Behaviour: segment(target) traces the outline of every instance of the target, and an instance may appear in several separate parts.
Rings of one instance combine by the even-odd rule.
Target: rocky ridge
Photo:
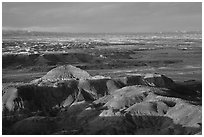
[[[43,77],[26,84],[15,85],[11,85],[3,89],[2,105],[3,111],[3,134],[89,134],[201,134],[202,128],[202,104],[201,85],[190,87],[184,84],[180,84],[176,83],[171,79],[163,75],[157,74],[140,74],[128,75],[124,77],[117,77],[115,78],[99,76],[92,76],[85,71],[70,65],[56,67],[50,71]]]

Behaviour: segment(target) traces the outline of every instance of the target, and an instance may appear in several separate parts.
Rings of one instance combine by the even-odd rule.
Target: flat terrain
[[[97,47],[93,49],[84,49],[84,52],[82,53],[77,52],[73,53],[44,54],[44,59],[40,58],[39,59],[40,55],[36,55],[34,58],[29,55],[25,55],[18,60],[19,55],[13,56],[9,55],[3,56],[3,79],[3,83],[12,82],[19,82],[30,81],[37,78],[43,76],[46,72],[55,67],[64,64],[71,64],[86,70],[92,74],[106,75],[107,74],[112,76],[117,75],[121,75],[129,73],[158,73],[167,75],[173,79],[181,81],[188,80],[202,80],[202,57],[202,47],[197,47],[190,49],[186,49],[182,50],[174,47],[163,48],[159,48],[152,50],[145,49],[141,51],[136,47],[129,47],[123,46],[123,48],[119,48],[115,44],[114,49],[109,47],[102,49]],[[9,58],[12,61],[9,65]],[[8,67],[4,67],[5,63]],[[16,62],[12,62],[13,59]],[[30,63],[32,64],[25,64]]]

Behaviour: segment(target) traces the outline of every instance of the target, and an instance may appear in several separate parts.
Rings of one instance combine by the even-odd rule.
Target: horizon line
[[[197,32],[201,32],[202,34],[202,30],[183,30],[167,31],[149,31],[151,32],[146,31],[130,32],[72,32],[56,31],[46,31],[32,30],[16,29],[18,30],[10,29],[2,29],[2,35],[5,32],[20,32],[33,33],[37,32],[35,33],[54,33],[69,34],[127,34],[142,33],[184,33]]]

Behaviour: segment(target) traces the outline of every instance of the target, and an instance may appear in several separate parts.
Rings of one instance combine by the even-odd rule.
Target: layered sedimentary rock
[[[90,77],[90,73],[89,75],[86,71],[80,69],[80,68],[75,67],[71,65],[64,65],[66,66],[61,66],[53,69],[46,74],[46,75],[42,77],[42,79],[55,80],[59,80],[57,79],[64,80],[74,78],[81,79],[81,78],[85,79]]]
[[[93,77],[85,71],[69,65],[70,66],[61,66],[50,71],[43,77],[30,83],[17,85],[13,86],[9,86],[3,89],[3,96],[2,100],[3,110],[3,134],[201,134],[202,123],[201,114],[202,116],[201,105],[201,92],[199,86],[194,87],[175,83],[174,81],[164,75],[156,74],[140,74],[128,75],[124,77],[110,78],[112,77],[95,76]]]

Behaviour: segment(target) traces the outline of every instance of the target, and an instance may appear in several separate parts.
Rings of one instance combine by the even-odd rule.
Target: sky
[[[153,32],[176,31],[193,31],[202,30],[202,2],[191,2],[187,3],[181,2],[180,3],[176,2],[151,2],[153,3],[143,2],[120,3],[112,2],[113,3],[107,2],[100,3],[86,2],[82,3],[82,2],[75,3],[71,2],[58,3],[44,2],[35,3],[29,2],[25,3],[19,2],[16,3],[12,2],[2,2],[2,26],[3,30],[23,30],[38,31],[61,32],[84,33],[88,32],[95,33],[104,33],[102,32],[111,33],[115,33],[128,32],[132,33],[139,32]]]

